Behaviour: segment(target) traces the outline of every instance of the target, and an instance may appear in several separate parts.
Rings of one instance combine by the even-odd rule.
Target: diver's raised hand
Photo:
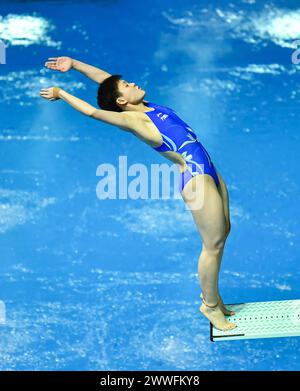
[[[45,62],[45,66],[50,69],[56,70],[62,72],[66,72],[72,68],[72,58],[68,57],[58,57],[54,58],[48,58],[49,61]]]

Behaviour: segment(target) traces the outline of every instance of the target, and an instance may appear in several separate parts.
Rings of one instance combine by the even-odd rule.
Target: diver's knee
[[[202,251],[203,251],[210,254],[211,255],[219,255],[223,250],[225,243],[225,239],[224,237],[222,238],[216,239],[207,243],[203,243],[202,247]]]

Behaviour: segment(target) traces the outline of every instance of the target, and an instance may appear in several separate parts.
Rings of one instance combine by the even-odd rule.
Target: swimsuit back
[[[156,150],[160,152],[171,151],[177,151],[180,153],[183,147],[188,144],[198,142],[197,136],[189,126],[182,120],[178,117],[174,110],[165,106],[158,105],[151,102],[148,102],[147,106],[154,108],[156,110],[149,112],[145,112],[155,125],[158,129],[163,139],[163,144],[158,147],[152,147]]]
[[[181,182],[180,191],[192,176],[199,174],[208,174],[213,177],[217,186],[219,182],[215,168],[208,153],[202,144],[198,141],[197,136],[193,130],[182,120],[178,116],[172,108],[148,102],[146,105],[155,109],[145,113],[152,121],[162,136],[163,142],[161,146],[152,148],[159,152],[173,151],[180,154],[187,164],[187,170],[181,175],[186,178]]]

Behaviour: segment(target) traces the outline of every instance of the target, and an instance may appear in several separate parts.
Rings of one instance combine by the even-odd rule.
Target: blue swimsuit
[[[144,104],[149,107],[152,107],[156,110],[145,112],[156,126],[161,134],[163,141],[162,145],[158,147],[152,147],[157,151],[161,152],[172,151],[179,153],[184,159],[188,166],[187,170],[180,174],[179,189],[181,193],[185,185],[192,177],[198,174],[209,174],[214,180],[218,188],[219,182],[216,170],[208,153],[201,143],[197,140],[197,136],[189,126],[177,116],[174,110],[167,107],[149,102]]]

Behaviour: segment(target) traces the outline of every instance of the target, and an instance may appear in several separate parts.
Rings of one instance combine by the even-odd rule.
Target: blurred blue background
[[[0,299],[6,303],[7,323],[0,326],[0,370],[299,370],[300,338],[287,338],[210,343],[209,323],[199,312],[200,299],[197,266],[201,242],[193,221],[182,200],[102,200],[96,197],[96,168],[103,163],[118,165],[119,156],[127,156],[129,165],[167,162],[155,151],[127,132],[81,115],[63,101],[49,102],[39,98],[40,88],[57,85],[96,106],[97,84],[73,70],[64,74],[46,69],[44,63],[48,57],[69,56],[113,73],[121,73],[126,80],[135,82],[147,91],[146,100],[171,107],[193,128],[211,156],[229,189],[232,230],[225,249],[220,277],[221,293],[225,303],[299,299],[299,177],[298,168],[299,144],[299,65],[293,64],[294,41],[300,38],[300,9],[294,1],[257,2],[253,0],[227,1],[170,0],[116,1],[12,1],[0,3],[0,38],[6,43],[6,64],[0,66],[0,151],[1,155],[0,218]]]

